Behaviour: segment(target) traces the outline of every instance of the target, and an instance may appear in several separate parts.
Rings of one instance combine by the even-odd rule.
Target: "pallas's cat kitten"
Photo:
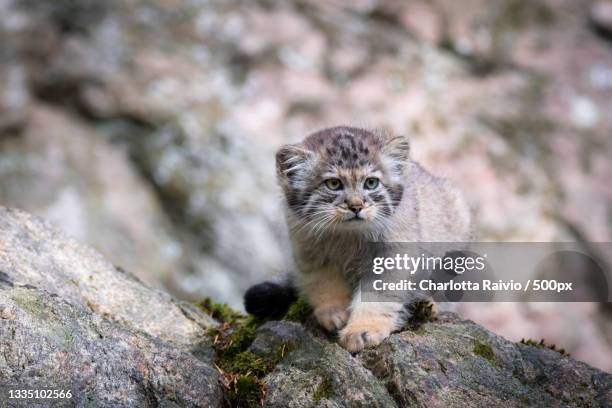
[[[394,331],[400,329],[408,316],[406,306],[410,299],[394,302],[361,302],[359,282],[371,260],[364,257],[364,247],[370,242],[453,242],[470,240],[470,212],[460,192],[444,179],[433,176],[409,158],[409,143],[406,137],[351,127],[335,127],[322,130],[308,136],[302,143],[282,146],[276,154],[277,175],[286,200],[286,215],[297,271],[293,275],[255,285],[245,294],[245,306],[248,312],[258,316],[277,316],[283,313],[299,292],[306,296],[318,321],[327,331],[338,332],[340,344],[352,352],[377,345]]]

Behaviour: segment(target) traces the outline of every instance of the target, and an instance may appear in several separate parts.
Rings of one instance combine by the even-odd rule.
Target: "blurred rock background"
[[[413,156],[437,174],[448,176],[463,188],[473,206],[480,240],[523,241],[612,241],[612,2],[580,0],[413,0],[306,1],[134,0],[0,0],[0,204],[24,209],[48,218],[82,241],[90,243],[118,265],[183,299],[194,300],[207,295],[240,307],[242,292],[251,284],[290,267],[279,196],[274,177],[274,151],[281,143],[292,142],[319,128],[339,124],[385,127],[412,136]],[[513,340],[543,337],[596,367],[612,370],[612,322],[609,309],[595,304],[460,304],[460,313]]]

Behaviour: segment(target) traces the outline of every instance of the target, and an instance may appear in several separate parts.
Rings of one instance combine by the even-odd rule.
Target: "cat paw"
[[[386,322],[383,321],[379,322],[373,322],[352,324],[352,323],[345,327],[339,334],[339,344],[350,352],[353,353],[358,352],[366,348],[377,346],[379,344],[391,334],[391,326]]]
[[[349,313],[346,307],[336,306],[332,306],[330,307],[324,307],[318,308],[314,310],[314,314],[320,325],[324,327],[327,331],[332,332],[337,331],[341,329],[345,326],[347,322],[349,317]]]

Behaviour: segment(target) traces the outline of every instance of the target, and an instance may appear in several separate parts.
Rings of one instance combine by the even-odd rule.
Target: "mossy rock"
[[[314,402],[318,403],[323,399],[329,399],[333,394],[333,384],[330,378],[324,377],[320,385],[317,387],[313,397]]]
[[[291,305],[282,320],[284,320],[301,323],[305,323],[312,315],[313,310],[309,302],[303,297],[301,297]]]
[[[215,319],[220,322],[225,323],[233,323],[240,319],[244,317],[242,314],[234,310],[226,304],[217,303],[213,302],[210,298],[206,298],[198,303],[197,302],[197,307],[198,307]]]
[[[476,339],[473,349],[474,354],[484,358],[490,362],[495,362],[496,357],[494,352],[491,346],[477,340]]]
[[[451,313],[434,314],[432,304],[427,301],[414,302],[410,307],[411,315],[406,330],[393,334],[377,347],[352,355],[338,345],[334,337],[320,335],[320,329],[310,326],[313,321],[311,308],[303,298],[290,308],[282,321],[264,321],[243,315],[226,307],[208,303],[204,306],[216,312],[224,321],[209,332],[217,358],[215,362],[222,375],[229,407],[279,406],[371,406],[376,407],[399,406],[427,406],[442,402],[449,406],[459,406],[468,403],[474,406],[486,406],[507,404],[521,406],[536,404],[586,406],[585,401],[593,402],[592,406],[607,406],[606,394],[601,392],[612,383],[611,376],[592,369],[583,364],[542,349],[554,348],[542,342],[527,340],[520,344],[513,343]],[[577,376],[593,379],[579,382],[565,380]],[[453,388],[438,386],[453,381]],[[533,382],[534,372],[538,377],[538,383]]]

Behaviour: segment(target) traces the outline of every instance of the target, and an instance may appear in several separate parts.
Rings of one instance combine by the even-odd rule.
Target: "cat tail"
[[[286,313],[290,305],[297,300],[297,290],[293,278],[289,275],[280,275],[269,280],[255,285],[249,288],[244,296],[244,305],[247,312],[255,317],[264,318],[280,318]]]

